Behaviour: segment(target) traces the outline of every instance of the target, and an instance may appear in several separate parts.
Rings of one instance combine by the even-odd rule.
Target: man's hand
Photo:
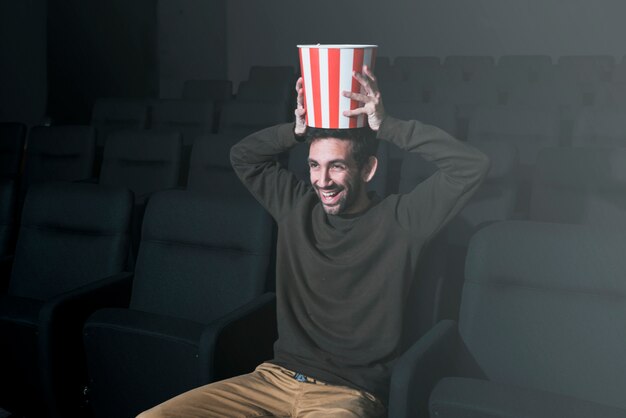
[[[366,114],[368,119],[368,124],[373,131],[378,131],[385,116],[385,111],[383,106],[381,94],[377,85],[376,78],[371,71],[368,66],[363,66],[363,73],[354,72],[353,77],[360,83],[363,88],[364,93],[357,93],[346,91],[342,92],[344,96],[360,102],[364,104],[364,106],[356,109],[344,111],[344,116],[351,117]]]
[[[301,136],[305,134],[306,128],[306,120],[305,118],[306,110],[304,107],[304,102],[303,81],[302,77],[299,77],[296,83],[297,101],[297,106],[294,112],[295,116],[295,127],[294,132],[296,136]]]

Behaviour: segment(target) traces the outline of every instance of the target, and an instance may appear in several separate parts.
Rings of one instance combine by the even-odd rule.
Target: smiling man
[[[353,74],[363,88],[363,94],[344,92],[345,96],[363,103],[363,107],[345,112],[345,116],[367,115],[369,128],[354,130],[325,130],[306,127],[301,78],[297,84],[298,104],[295,123],[280,125],[250,135],[231,149],[231,161],[240,179],[276,220],[278,226],[276,280],[278,337],[274,347],[275,357],[251,373],[198,388],[170,400],[146,412],[142,417],[239,417],[266,416],[289,417],[385,417],[391,370],[403,347],[403,317],[408,287],[416,277],[417,264],[422,248],[463,206],[479,186],[489,167],[488,158],[479,151],[455,139],[440,129],[414,121],[402,121],[386,115],[374,75],[364,66],[363,72]],[[417,153],[438,165],[438,171],[407,194],[382,198],[365,190],[377,169],[376,149],[378,140],[390,141],[406,151]],[[276,157],[302,141],[309,141],[310,184],[300,180],[278,163]]]
[[[319,197],[324,210],[328,215],[351,214],[365,210],[369,204],[369,199],[366,192],[365,184],[374,177],[378,163],[376,157],[377,141],[368,128],[341,130],[317,129],[309,128],[309,154],[308,161],[311,184]]]

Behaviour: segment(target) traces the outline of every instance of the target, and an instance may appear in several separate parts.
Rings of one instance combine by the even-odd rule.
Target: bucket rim
[[[377,48],[379,45],[367,44],[300,44],[296,46],[299,48],[307,48],[330,49],[356,49],[373,48]]]

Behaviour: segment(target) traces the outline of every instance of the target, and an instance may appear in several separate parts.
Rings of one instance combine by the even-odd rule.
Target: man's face
[[[310,146],[308,159],[311,183],[316,191],[326,213],[334,215],[355,213],[363,209],[362,204],[364,197],[365,183],[354,159],[351,152],[351,141],[332,138],[314,140]]]

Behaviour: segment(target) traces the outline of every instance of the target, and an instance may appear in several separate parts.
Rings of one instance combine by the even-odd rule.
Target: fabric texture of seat
[[[613,56],[609,55],[564,55],[559,57],[556,68],[560,78],[575,81],[585,82],[608,81],[612,79],[612,75],[615,65],[615,60]]]
[[[614,108],[595,107],[581,110],[578,114],[574,126],[572,136],[572,146],[579,147],[592,146],[615,147],[626,147],[626,118],[624,118],[624,111],[626,111],[626,107]]]
[[[223,134],[204,135],[196,139],[192,148],[187,187],[187,190],[194,191],[198,193],[209,193],[217,196],[234,194],[245,196],[249,195],[248,191],[243,185],[232,168],[230,161],[230,148],[240,140],[239,136]]]
[[[184,82],[182,96],[183,100],[200,100],[225,101],[232,99],[232,81],[228,80],[188,80]]]
[[[553,66],[551,56],[547,55],[506,55],[500,57],[497,65],[498,79],[504,82],[523,82],[534,83],[553,79]]]
[[[123,303],[124,296],[109,292],[118,282],[112,279],[124,269],[129,243],[129,226],[133,195],[128,190],[85,183],[63,183],[49,182],[33,185],[27,194],[7,293],[0,300],[0,337],[11,344],[0,344],[0,405],[16,412],[55,416],[70,416],[78,412],[75,408],[79,403],[84,370],[80,340],[82,322],[95,308]]]
[[[26,125],[19,123],[4,122],[0,124],[0,176],[3,178],[16,179],[18,176],[22,159],[26,135]]]
[[[260,102],[241,102],[236,100],[225,103],[220,116],[219,129],[219,133],[232,134],[238,135],[242,138],[252,132],[278,124],[288,122],[287,113],[287,107],[285,103]]]
[[[197,136],[213,133],[214,113],[214,105],[212,101],[202,100],[158,100],[153,103],[152,108],[152,122],[151,129],[158,131],[167,131],[180,132],[184,146],[191,146]]]
[[[15,236],[17,229],[17,216],[16,212],[17,194],[16,180],[6,179],[0,179],[0,257],[6,256],[13,253]]]
[[[431,56],[397,56],[394,61],[394,69],[397,73],[399,79],[404,81],[408,80],[413,82],[422,80],[431,81],[436,80],[437,74],[441,72],[441,63],[439,57]]]
[[[583,418],[599,417],[622,418],[626,417],[626,409],[618,408],[563,395],[498,383],[475,379],[459,378],[445,378],[434,389],[430,399],[430,415],[440,418],[465,417],[520,417],[547,418],[560,417]]]
[[[87,179],[93,177],[95,145],[95,132],[93,127],[87,126],[56,126],[52,127],[33,127],[29,135],[22,185],[24,189],[32,184],[44,181],[73,181]]]
[[[98,147],[103,147],[110,133],[122,130],[135,129],[143,129],[147,126],[148,116],[148,105],[145,100],[135,99],[120,99],[98,99],[93,108],[91,124],[96,130]]]
[[[452,55],[446,57],[443,62],[442,68],[448,79],[453,82],[462,82],[488,80],[492,78],[495,68],[495,59],[491,56],[470,56]]]
[[[442,321],[407,351],[394,367],[389,417],[428,416],[429,399],[457,399],[458,414],[449,409],[444,416],[467,416],[478,417],[509,416],[544,417],[546,409],[567,412],[569,406],[580,405],[581,411],[598,411],[601,416],[626,416],[626,403],[621,389],[626,385],[622,352],[626,347],[621,331],[625,320],[624,297],[626,286],[621,278],[626,268],[623,250],[626,246],[626,235],[622,228],[599,228],[586,225],[572,225],[523,221],[507,221],[493,224],[480,230],[471,240],[465,270],[465,282],[458,328],[454,321]],[[447,377],[478,379],[488,382],[476,384],[470,381],[442,381]],[[512,400],[504,414],[484,412],[502,410],[506,399]],[[576,398],[568,405],[563,405],[563,397]],[[439,381],[442,385],[438,393],[432,391]],[[525,399],[536,404],[520,406]]]
[[[179,133],[161,133],[139,130],[141,131],[132,131],[118,132],[111,134],[104,150],[104,156],[99,180],[100,184],[126,187],[133,191],[137,202],[142,202],[152,193],[159,190],[178,186],[182,146],[182,141]]]
[[[212,195],[173,190],[157,193],[149,202],[144,221],[142,238],[135,272],[130,309],[109,309],[95,313],[85,324],[85,339],[91,384],[91,401],[96,416],[131,416],[181,392],[217,379],[244,372],[271,356],[271,348],[275,335],[273,296],[264,293],[271,248],[271,219],[261,206],[248,197],[224,197],[217,199]]]
[[[564,148],[546,149],[540,153],[533,178],[530,208],[530,219],[540,222],[549,222],[583,224],[589,224],[606,227],[626,227],[626,148],[582,148]]]

